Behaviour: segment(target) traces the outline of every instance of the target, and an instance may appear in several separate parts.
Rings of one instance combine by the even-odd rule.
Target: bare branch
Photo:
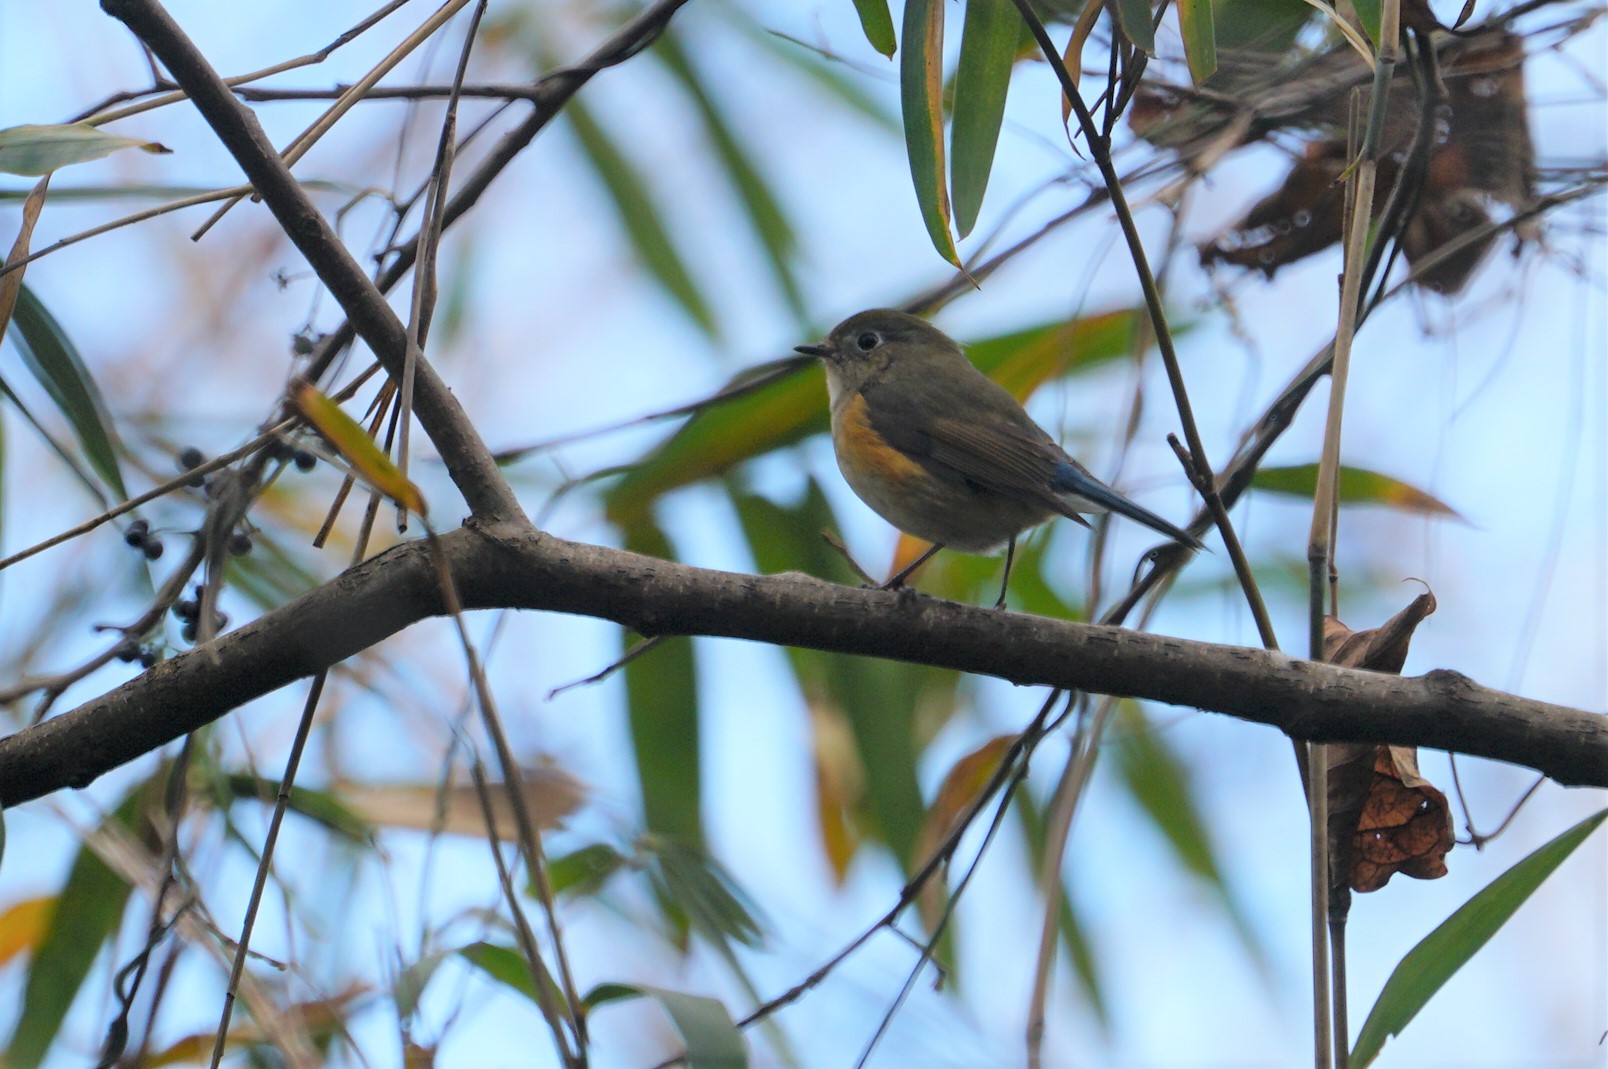
[[[1450,670],[1403,678],[1294,659],[1282,654],[979,608],[929,598],[840,586],[799,574],[757,576],[714,571],[543,535],[521,521],[468,526],[441,538],[441,549],[468,609],[517,608],[578,614],[613,620],[644,634],[711,635],[913,662],[1003,678],[1021,685],[1047,685],[1161,701],[1230,715],[1318,741],[1386,742],[1455,751],[1531,767],[1563,784],[1608,787],[1608,717],[1489,690]],[[424,542],[412,542],[388,551],[228,635],[157,666],[115,690],[54,719],[0,740],[0,805],[10,806],[93,779],[249,702],[362,651],[413,623],[444,612],[439,585]]]

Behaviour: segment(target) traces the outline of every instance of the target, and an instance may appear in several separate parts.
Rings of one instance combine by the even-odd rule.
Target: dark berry
[[[299,471],[306,472],[311,470],[316,466],[317,460],[316,456],[312,453],[304,450],[297,450],[294,454],[293,459],[295,465]]]
[[[226,629],[229,622],[229,617],[225,614],[221,612],[214,613],[214,632],[220,632]]]
[[[148,522],[142,519],[138,519],[130,523],[124,534],[124,541],[131,547],[140,548],[145,544],[149,529]]]
[[[125,663],[130,663],[138,659],[142,652],[139,644],[134,638],[127,638],[113,651],[116,659]]]
[[[290,459],[294,451],[293,447],[286,440],[279,438],[275,438],[268,443],[265,450],[267,456],[270,460],[279,461]]]
[[[164,551],[164,546],[160,538],[153,536],[145,538],[141,547],[146,558],[153,561],[159,559]]]
[[[197,600],[191,599],[185,599],[177,602],[171,610],[178,619],[193,623],[199,616],[199,604]]]
[[[235,556],[240,556],[249,553],[253,547],[253,542],[249,534],[243,531],[237,531],[232,534],[227,545],[229,553]]]
[[[182,470],[188,471],[200,466],[207,461],[205,455],[199,448],[189,446],[180,451],[178,455],[178,462]]]
[[[182,640],[188,643],[194,643],[197,637],[197,629],[196,625],[193,621],[185,623],[181,631]]]
[[[142,668],[147,669],[151,668],[157,663],[158,657],[157,652],[153,649],[149,648],[145,648],[140,651],[138,660]]]

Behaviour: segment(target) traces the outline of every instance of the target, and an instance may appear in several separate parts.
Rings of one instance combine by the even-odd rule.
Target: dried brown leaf
[[[1424,880],[1446,874],[1444,856],[1453,846],[1452,823],[1445,795],[1420,776],[1413,748],[1359,744],[1332,744],[1327,748],[1329,768],[1329,834],[1331,858],[1331,913],[1342,917],[1349,906],[1349,889],[1364,892],[1380,889],[1397,871]],[[1325,658],[1331,663],[1397,675],[1405,663],[1410,641],[1418,625],[1437,608],[1433,594],[1425,592],[1379,628],[1353,632],[1334,617],[1325,621]]]

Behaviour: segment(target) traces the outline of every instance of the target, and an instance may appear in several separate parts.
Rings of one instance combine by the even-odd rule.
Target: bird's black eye
[[[868,352],[874,349],[881,343],[882,339],[880,335],[874,332],[869,331],[860,334],[856,339],[856,345],[861,351]]]

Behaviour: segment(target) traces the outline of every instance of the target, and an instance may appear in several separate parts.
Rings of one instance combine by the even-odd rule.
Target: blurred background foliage
[[[647,49],[583,90],[444,242],[432,356],[476,416],[533,516],[556,533],[695,563],[858,583],[913,555],[844,491],[829,458],[821,373],[774,357],[863,306],[943,309],[974,359],[1106,476],[1180,519],[1190,498],[1161,438],[1173,423],[1150,332],[1085,149],[1056,119],[1061,94],[1009,4],[706,2],[689,5]],[[646,995],[629,1029],[598,1022],[602,1064],[650,1063],[682,1042],[714,1048],[731,1025],[670,989],[716,993],[736,1017],[800,979],[890,904],[1042,699],[932,668],[794,650],[739,654],[708,640],[641,641],[600,625],[495,616],[472,624],[531,772],[524,787],[543,824],[572,954],[598,1007]],[[1118,705],[1097,795],[1044,908],[1035,890],[1046,843],[1047,776],[1016,793],[1004,838],[940,948],[947,989],[912,1007],[881,1053],[893,1065],[1015,1059],[1032,941],[1043,907],[1064,955],[1053,1055],[1115,1060],[1231,1050],[1272,1065],[1299,1050],[1299,939],[1281,920],[1304,909],[1302,809],[1280,741],[1186,735],[1182,711]],[[343,666],[318,712],[311,765],[296,788],[230,1051],[258,1065],[310,1057],[342,1064],[510,1064],[504,997],[533,1015],[537,982],[499,905],[464,762],[479,740],[446,632],[422,627]],[[1048,0],[1034,5],[1068,47],[1107,131],[1144,223],[1220,459],[1331,329],[1335,259],[1291,234],[1321,231],[1338,209],[1303,170],[1344,139],[1343,91],[1367,75],[1328,15],[1290,0],[1110,4],[1120,22]],[[253,437],[304,354],[339,318],[259,207],[243,202],[195,246],[184,240],[208,210],[191,208],[45,255],[20,276],[1,373],[6,555],[81,522]],[[120,1020],[130,1036],[121,1065],[187,1064],[210,1047],[209,1023],[294,718],[292,698],[262,702],[194,738],[181,797],[156,759],[12,815],[0,883],[0,988],[15,999],[6,1065],[75,1064]],[[1602,137],[1567,138],[1603,118],[1601,83],[1583,68],[1603,42],[1597,7],[1557,2],[1485,31],[1553,63],[1541,145],[1575,153],[1536,157],[1509,64],[1469,91],[1507,106],[1466,179],[1428,186],[1423,217],[1444,225],[1402,242],[1408,265],[1484,225],[1463,265],[1396,293],[1380,346],[1431,367],[1456,336],[1516,310],[1543,277],[1576,287],[1584,312],[1543,346],[1581,355],[1601,340]],[[204,521],[207,488],[183,485],[119,521],[6,570],[0,679],[14,727],[73,704],[187,645],[178,619],[123,637]],[[1469,532],[1493,519],[1490,487],[1445,472],[1458,465],[1462,410],[1416,413],[1405,377],[1392,406],[1362,400],[1361,460],[1347,470],[1346,604],[1383,619],[1407,575],[1425,574],[1441,597],[1484,581]],[[442,108],[440,94],[373,93],[297,166],[354,249],[383,264],[416,222]],[[54,178],[32,240],[35,253],[123,214],[225,189],[235,172],[188,109],[178,103],[111,124],[172,152],[121,151]],[[146,78],[133,42],[87,8],[61,23],[0,0],[0,126],[65,122]],[[490,5],[472,56],[457,174],[468,173],[528,105],[497,91],[574,62],[638,9],[577,1]],[[338,573],[356,542],[354,505],[313,550],[339,476],[289,454],[249,517],[250,549],[228,560],[225,608],[236,624]],[[1122,590],[1145,547],[1131,531],[1051,525],[1017,552],[1011,609],[1088,620]],[[879,951],[872,966],[803,1000],[817,1008],[751,1035],[768,1064],[846,1064],[868,1040],[911,961]],[[1305,584],[1301,504],[1313,493],[1315,437],[1304,425],[1252,481],[1256,572],[1294,636]],[[247,13],[173,5],[225,75],[258,69],[328,42],[354,14],[288,0]],[[1456,630],[1423,661],[1518,686],[1533,654],[1564,656],[1602,636],[1600,591],[1585,611],[1518,592],[1490,641],[1515,666],[1508,681],[1478,671],[1489,656]],[[408,5],[315,65],[251,82],[253,105],[281,146],[424,16]],[[1155,621],[1181,633],[1250,642],[1224,562],[1205,558],[1173,585]],[[1233,962],[1231,1007],[1174,1012],[1181,980],[1143,989],[1159,955],[1191,956],[1187,932],[1209,932],[1202,970]],[[1538,528],[1501,529],[1503,553],[1561,553],[1600,577],[1604,554],[1563,505]],[[918,576],[924,593],[980,604],[997,589],[999,561],[943,553]],[[1541,463],[1565,485],[1602,475],[1600,410]],[[461,19],[428,41],[383,86],[444,85],[461,43]],[[1576,375],[1514,405],[1544,424],[1603,381],[1600,362],[1575,357]],[[1437,903],[1360,935],[1387,967],[1446,910]],[[1141,881],[1181,912],[1135,937],[1112,902]],[[1547,790],[1518,854],[1560,830],[1581,803]],[[1487,827],[1523,787],[1502,769],[1474,773]],[[1600,660],[1541,697],[1600,705]],[[1552,1011],[1512,1006],[1504,1042],[1523,1050]],[[451,484],[426,460],[414,472],[441,518],[455,514]],[[1572,1004],[1558,1052],[1586,1050],[1589,993]],[[20,179],[0,189],[6,228],[29,216]],[[151,909],[176,841],[184,877]],[[1266,843],[1248,844],[1259,806],[1280,811]],[[1260,206],[1216,202],[1243,184],[1269,196]],[[1536,196],[1561,204],[1537,245]],[[329,393],[367,364],[359,349],[337,369]],[[1502,373],[1503,354],[1441,382]],[[1277,781],[1225,802],[1224,782]],[[1453,67],[1470,45],[1437,36]],[[632,652],[618,673],[568,688]],[[152,972],[127,1006],[131,968]],[[1484,864],[1458,902],[1501,870]],[[945,998],[972,1008],[940,1025]],[[1556,652],[1535,636],[1572,631]]]

